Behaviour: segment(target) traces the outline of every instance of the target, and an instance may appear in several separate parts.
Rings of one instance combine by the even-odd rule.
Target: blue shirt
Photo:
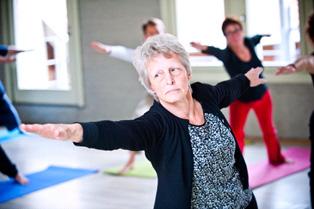
[[[0,45],[0,55],[2,56],[6,56],[8,52],[8,47],[5,45]]]

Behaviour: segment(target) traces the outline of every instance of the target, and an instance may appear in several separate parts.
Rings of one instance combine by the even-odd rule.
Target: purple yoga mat
[[[254,165],[248,166],[249,176],[249,184],[252,189],[259,187],[272,182],[279,179],[300,171],[307,169],[310,165],[310,148],[292,147],[287,149],[283,153],[287,159],[291,162],[276,166],[270,165],[267,161]]]

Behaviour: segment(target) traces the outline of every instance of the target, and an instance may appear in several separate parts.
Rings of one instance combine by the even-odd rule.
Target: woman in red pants
[[[235,134],[241,150],[243,153],[245,143],[243,138],[245,138],[244,127],[249,112],[252,108],[256,115],[263,134],[263,138],[266,145],[269,162],[274,165],[278,165],[284,163],[285,159],[281,152],[281,150],[273,120],[272,114],[272,101],[270,93],[266,85],[264,84],[248,90],[237,100],[230,105],[230,124]],[[234,77],[239,74],[244,74],[252,68],[259,67],[263,67],[263,66],[256,53],[254,48],[260,41],[264,35],[257,35],[250,38],[244,36],[242,24],[237,20],[230,18],[226,18],[222,25],[222,29],[227,41],[227,46],[225,49],[221,49],[211,46],[206,46],[195,42],[191,42],[191,45],[203,53],[214,56],[223,62],[225,68],[230,77]]]

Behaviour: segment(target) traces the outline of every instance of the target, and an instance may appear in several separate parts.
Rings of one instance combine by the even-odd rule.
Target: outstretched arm
[[[133,56],[134,52],[134,49],[131,49],[123,46],[119,46],[107,45],[97,41],[93,41],[92,43],[91,41],[90,47],[96,51],[97,52],[103,54],[108,55],[111,57],[122,60],[127,62],[132,63]]]
[[[46,124],[40,125],[41,124],[26,125],[24,124],[20,127],[27,132],[35,133],[43,137],[65,141],[73,141],[76,145],[105,150],[123,149],[136,151],[149,149],[160,137],[162,130],[161,121],[157,114],[146,114],[134,120],[116,121],[104,121],[83,123],[65,124]]]
[[[191,46],[197,49],[203,53],[206,54],[213,56],[214,56],[218,59],[223,62],[225,61],[224,51],[218,48],[211,46],[209,46],[203,45],[197,42],[190,42]]]
[[[298,59],[293,63],[286,66],[281,67],[277,69],[276,74],[277,75],[293,73],[299,71],[300,71],[304,69],[308,71],[309,73],[314,74],[314,56],[310,55],[306,55],[308,56],[304,56]]]
[[[78,123],[73,123],[75,124],[23,124],[21,125],[21,129],[27,132],[33,133],[41,136],[47,138],[65,141],[70,141],[74,142],[79,143],[82,141],[83,137],[83,130],[82,126]]]
[[[191,46],[200,51],[208,49],[207,48],[207,46],[205,45],[203,45],[198,42],[190,42]]]
[[[259,85],[265,83],[265,80],[259,77],[259,76],[263,70],[262,68],[252,68],[252,69],[247,72],[247,73],[243,75],[239,75],[229,80],[218,83],[214,88],[214,92],[217,104],[221,108],[229,106],[232,102],[238,98],[250,87],[254,87]]]

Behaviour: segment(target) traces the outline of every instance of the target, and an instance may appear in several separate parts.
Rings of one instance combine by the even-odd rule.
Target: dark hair
[[[229,17],[227,17],[223,22],[222,27],[222,31],[224,35],[226,35],[225,30],[227,27],[227,26],[232,25],[238,25],[242,31],[243,27],[240,21],[237,20]]]
[[[147,22],[142,25],[142,30],[144,35],[145,34],[148,27],[150,26],[155,27],[156,25],[156,23],[154,21],[150,20],[147,21]]]
[[[308,34],[310,39],[314,44],[314,12],[310,17],[309,15],[308,24],[307,32]]]

